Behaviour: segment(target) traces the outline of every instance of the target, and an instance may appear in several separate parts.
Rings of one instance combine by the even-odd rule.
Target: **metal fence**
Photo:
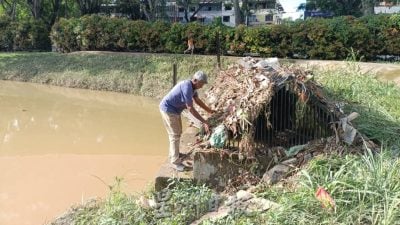
[[[272,147],[276,146],[289,147],[304,144],[312,140],[333,135],[334,131],[331,127],[332,122],[336,120],[335,116],[330,112],[326,106],[322,103],[310,92],[306,92],[307,99],[299,98],[299,95],[293,91],[293,87],[287,85],[277,90],[269,104],[266,104],[256,120],[253,124],[255,130],[254,135],[254,139],[256,147]],[[238,144],[238,140],[230,140],[227,147],[236,147]]]

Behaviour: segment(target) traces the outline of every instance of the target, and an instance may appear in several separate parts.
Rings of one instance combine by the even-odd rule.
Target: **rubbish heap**
[[[220,72],[213,85],[206,93],[208,105],[216,111],[208,120],[213,129],[210,135],[200,131],[200,140],[194,144],[193,151],[213,151],[222,154],[237,154],[247,160],[266,161],[265,159],[274,159],[264,169],[263,181],[274,182],[279,179],[272,167],[284,168],[282,174],[290,174],[286,171],[292,168],[299,167],[313,157],[322,153],[336,152],[340,153],[349,152],[361,152],[365,147],[375,149],[375,144],[362,134],[350,122],[358,116],[357,112],[346,116],[342,109],[344,104],[333,102],[324,97],[322,86],[314,81],[312,72],[292,65],[286,66],[281,66],[276,58],[258,59],[247,57],[242,59],[236,64],[232,65],[226,70]],[[306,105],[311,96],[334,116],[335,121],[329,123],[333,136],[315,139],[303,144],[284,148],[280,146],[273,146],[260,149],[255,143],[254,137],[256,128],[255,121],[262,112],[268,120],[270,113],[267,109],[277,91],[290,84],[298,100]],[[247,181],[254,183],[254,177],[240,177],[240,182]],[[230,141],[238,144],[234,147],[230,146]],[[272,126],[269,120],[266,126]],[[267,156],[262,160],[262,155]],[[232,184],[235,179],[230,179]],[[247,175],[243,172],[241,176]],[[195,126],[197,122],[193,121]]]
[[[254,122],[261,113],[265,113],[263,110],[269,103],[276,92],[281,87],[290,83],[294,84],[294,90],[300,101],[307,102],[310,92],[322,104],[334,114],[337,119],[342,118],[338,123],[341,127],[345,128],[342,133],[348,133],[343,137],[349,145],[354,140],[357,130],[348,123],[358,115],[350,115],[350,120],[345,120],[346,116],[341,109],[342,105],[329,100],[324,97],[322,86],[318,84],[314,81],[312,72],[295,66],[281,66],[276,58],[271,58],[263,60],[247,57],[242,59],[236,64],[232,65],[226,70],[220,72],[213,85],[206,93],[208,104],[218,112],[211,116],[208,120],[211,125],[214,129],[212,134],[203,138],[211,143],[211,147],[219,148],[223,148],[227,146],[227,141],[234,139],[239,141],[239,150],[244,153],[249,157],[254,156],[254,150],[253,141],[255,128]]]

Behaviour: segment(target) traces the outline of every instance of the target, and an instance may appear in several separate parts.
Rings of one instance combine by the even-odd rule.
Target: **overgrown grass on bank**
[[[400,148],[400,89],[393,83],[385,83],[378,80],[373,76],[369,74],[365,74],[361,72],[355,63],[349,62],[347,69],[334,70],[318,72],[316,76],[317,80],[322,83],[327,91],[328,96],[338,101],[345,103],[344,109],[346,113],[357,112],[361,115],[354,122],[359,130],[370,138],[380,142],[385,145]]]
[[[65,217],[58,219],[49,225],[68,225],[72,224],[79,225],[126,225],[124,224],[135,225],[159,224],[178,225],[187,224],[195,220],[208,211],[210,202],[212,195],[212,191],[204,186],[194,186],[187,182],[177,182],[170,192],[165,192],[161,195],[157,195],[153,193],[148,193],[158,200],[164,200],[163,202],[159,201],[160,206],[156,209],[146,209],[139,207],[138,198],[128,195],[120,191],[119,182],[113,185],[109,195],[104,201],[85,205],[69,212]]]
[[[141,54],[137,55],[126,53],[119,54],[95,53],[73,53],[69,54],[49,53],[0,53],[0,79],[7,80],[25,81],[39,83],[69,87],[121,92],[152,97],[159,97],[166,93],[172,86],[172,68],[173,63],[177,63],[177,68],[178,80],[190,78],[195,71],[199,70],[203,70],[207,72],[212,80],[216,73],[216,56],[166,55],[151,55]],[[222,66],[225,66],[233,60],[226,57],[222,57]]]
[[[313,160],[305,169],[301,171],[295,187],[286,186],[260,187],[259,196],[278,203],[280,207],[270,211],[250,217],[242,215],[234,215],[223,219],[205,222],[201,225],[238,224],[283,224],[287,225],[330,224],[383,224],[387,225],[400,224],[400,186],[400,160],[385,152],[374,156],[370,151],[361,156],[353,156],[355,155],[321,157]],[[326,188],[330,193],[336,204],[336,210],[329,210],[321,207],[321,203],[315,198],[315,192],[319,186]]]

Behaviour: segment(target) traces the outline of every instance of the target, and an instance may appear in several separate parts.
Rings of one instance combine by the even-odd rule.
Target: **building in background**
[[[209,1],[190,6],[188,12],[185,12],[184,8],[177,5],[175,1],[167,2],[167,15],[169,16],[169,20],[173,22],[187,22],[184,15],[187,13],[190,21],[198,21],[205,24],[209,24],[216,18],[220,18],[223,24],[233,27],[235,26],[235,11],[232,2],[215,2]],[[282,21],[282,17],[284,10],[279,0],[259,0],[255,1],[249,1],[248,6],[249,9],[245,17],[246,25],[251,26],[257,26],[271,24],[280,24]],[[241,0],[239,5],[242,5]]]
[[[375,5],[374,9],[374,13],[377,14],[386,13],[391,14],[396,13],[400,13],[400,0],[395,3],[392,2],[380,1]]]

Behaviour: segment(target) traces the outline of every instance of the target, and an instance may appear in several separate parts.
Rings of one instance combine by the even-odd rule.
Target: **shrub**
[[[11,19],[8,17],[4,16],[0,16],[0,51],[10,51],[12,50],[13,42],[13,31],[12,33],[13,28],[11,26]]]
[[[181,53],[186,47],[186,42],[189,37],[193,37],[195,44],[195,53],[200,54],[215,54],[217,50],[217,34],[219,33],[222,53],[229,51],[229,53],[240,56],[248,52],[257,53],[265,57],[275,56],[280,57],[296,57],[318,59],[346,59],[352,49],[365,59],[372,60],[378,55],[398,55],[400,51],[400,15],[376,15],[358,18],[348,16],[329,19],[310,19],[303,21],[298,21],[285,25],[278,25],[254,27],[247,27],[241,24],[235,28],[226,27],[218,21],[214,21],[211,25],[204,25],[196,22],[185,24],[176,23],[172,24],[166,22],[158,21],[152,23],[143,21],[131,21],[124,19],[111,18],[94,15],[88,15],[78,19],[74,18],[68,20],[62,19],[53,26],[51,36],[54,43],[61,51],[90,50],[135,51]],[[0,33],[2,38],[2,49],[6,49],[10,42],[8,38],[11,34],[5,31]],[[0,24],[8,24],[6,19]],[[20,43],[26,45],[24,38]]]
[[[12,21],[11,19],[5,16],[0,16],[0,51],[33,51],[31,50],[49,51],[51,48],[51,42],[49,36],[49,32],[44,22],[39,20],[32,20],[17,22]]]

